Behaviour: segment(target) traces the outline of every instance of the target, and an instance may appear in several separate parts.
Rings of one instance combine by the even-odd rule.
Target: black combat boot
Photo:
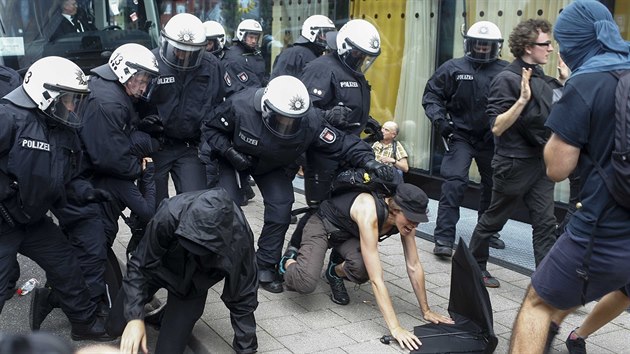
[[[106,319],[95,315],[93,320],[87,323],[72,322],[71,336],[72,340],[77,341],[85,340],[100,341],[100,342],[107,341],[111,341],[115,339],[115,338],[108,335],[105,329],[105,323]]]
[[[33,289],[31,296],[31,300],[29,312],[29,325],[32,330],[39,330],[42,323],[55,306],[51,302],[50,300],[52,292],[50,288],[44,287],[42,288],[37,288]]]

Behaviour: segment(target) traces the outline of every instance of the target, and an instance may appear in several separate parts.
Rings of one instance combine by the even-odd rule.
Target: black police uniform
[[[240,60],[240,58],[232,55],[226,55],[226,53],[233,51],[234,46],[230,47],[224,47],[217,57],[221,60],[226,72],[224,79],[226,86],[226,97],[228,97],[232,94],[248,87],[264,87],[258,75],[248,63],[247,61]]]
[[[322,55],[323,51],[321,47],[309,42],[310,43],[297,43],[285,49],[276,57],[271,75],[271,79],[283,75],[290,75],[299,79],[305,66],[310,62]]]
[[[237,43],[231,46],[225,51],[224,61],[240,63],[241,67],[249,68],[249,71],[255,74],[258,80],[249,82],[252,79],[243,81],[247,85],[245,86],[253,87],[258,84],[262,87],[267,85],[269,81],[269,76],[266,70],[265,61],[259,49],[252,49],[239,41]]]
[[[123,286],[108,320],[108,329],[111,334],[121,335],[128,321],[144,318],[144,305],[160,287],[168,290],[168,298],[156,347],[156,353],[183,353],[194,325],[203,313],[208,290],[221,280],[225,280],[221,298],[230,311],[231,322],[234,331],[233,348],[237,353],[254,353],[257,348],[256,326],[254,312],[258,304],[257,295],[258,285],[253,243],[254,237],[242,211],[231,201],[225,190],[217,189],[184,193],[164,201],[148,225],[145,236],[130,257]]]
[[[369,117],[371,88],[364,75],[353,71],[339,60],[338,54],[334,52],[322,56],[308,63],[304,69],[300,78],[306,87],[311,99],[313,106],[323,110],[328,110],[337,105],[342,105],[352,110],[347,119],[348,123],[355,123],[356,125],[344,130],[349,133],[359,135],[365,127]]]
[[[265,208],[264,215],[264,225],[258,241],[257,261],[260,267],[260,281],[266,283],[273,282],[275,275],[274,267],[280,259],[284,237],[289,225],[291,207],[294,200],[292,181],[294,176],[286,173],[285,167],[293,162],[301,154],[306,151],[330,156],[337,161],[346,161],[356,166],[361,166],[374,159],[373,151],[369,145],[353,135],[346,135],[331,126],[312,109],[301,119],[299,132],[291,138],[280,139],[268,129],[261,118],[260,99],[264,89],[247,89],[233,95],[218,107],[212,119],[203,123],[204,139],[209,147],[218,157],[220,168],[219,186],[225,188],[234,198],[238,198],[238,189],[234,167],[223,157],[230,147],[253,158],[250,171],[263,195]]]
[[[426,84],[422,103],[428,118],[435,124],[439,120],[447,120],[449,115],[454,127],[453,135],[448,143],[450,149],[445,152],[441,165],[441,174],[444,179],[440,198],[434,235],[437,245],[452,247],[455,240],[456,226],[460,215],[459,208],[469,181],[469,171],[472,159],[476,161],[481,178],[482,188],[478,210],[479,218],[489,206],[492,192],[492,170],[491,163],[494,152],[494,143],[486,108],[490,84],[494,77],[509,64],[503,60],[498,60],[488,63],[475,63],[465,57],[449,60],[438,68]]]
[[[48,280],[60,294],[60,305],[72,324],[73,331],[93,327],[96,306],[90,299],[89,291],[84,281],[75,252],[65,236],[46,213],[51,207],[64,205],[68,197],[83,198],[93,186],[75,180],[80,163],[81,147],[76,131],[46,116],[36,108],[20,86],[0,104],[0,157],[0,221],[0,233],[2,240],[0,251],[0,312],[4,304],[8,280],[18,252],[32,259],[45,270]]]
[[[219,84],[224,78],[225,71],[217,58],[209,53],[205,53],[199,66],[193,70],[180,71],[171,67],[161,59],[158,47],[152,51],[157,59],[160,72],[159,84],[151,96],[151,104],[155,105],[164,127],[164,143],[159,151],[152,155],[155,165],[155,174],[157,202],[168,197],[168,179],[170,171],[177,193],[198,190],[206,188],[206,182],[205,169],[198,156],[198,148],[200,136],[200,125],[205,116],[218,104],[223,101],[225,93],[224,86]]]
[[[351,110],[346,119],[350,125],[344,129],[344,133],[359,135],[365,127],[369,117],[370,101],[370,93],[371,89],[364,75],[354,72],[339,60],[338,54],[334,52],[320,57],[307,64],[300,76],[309,93],[313,106],[321,110],[329,110],[338,105],[343,105]],[[323,156],[312,156],[307,153],[305,171],[305,193],[308,205],[313,205],[328,198],[331,181],[339,166],[338,162]]]
[[[141,165],[137,157],[131,153],[130,135],[134,124],[138,121],[137,113],[131,98],[126,92],[109,66],[105,64],[94,69],[88,83],[91,93],[83,110],[79,112],[85,121],[80,131],[80,135],[86,155],[87,171],[82,174],[89,176],[90,182],[95,178],[110,177],[134,182],[140,175]],[[105,231],[103,207],[95,203],[81,205],[71,202],[66,207],[53,210],[63,231],[67,234],[79,257],[79,261],[92,296],[95,301],[106,299],[105,268],[109,241]]]

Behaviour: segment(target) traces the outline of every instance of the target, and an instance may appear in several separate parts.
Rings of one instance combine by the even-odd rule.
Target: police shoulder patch
[[[322,131],[319,136],[320,140],[324,141],[324,142],[329,144],[333,143],[336,139],[336,134],[334,131],[327,127],[325,127]]]
[[[224,80],[227,86],[230,87],[232,86],[231,78],[229,74],[226,72],[224,76]]]
[[[248,80],[248,76],[246,72],[241,72],[237,74],[237,76],[241,82],[247,82]]]

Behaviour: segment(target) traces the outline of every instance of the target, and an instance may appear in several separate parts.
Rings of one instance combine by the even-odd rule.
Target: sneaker
[[[433,254],[439,257],[451,257],[452,255],[452,247],[439,245],[440,244],[436,244],[433,250]]]
[[[505,249],[505,244],[500,238],[500,234],[498,233],[496,233],[492,235],[489,241],[489,247],[497,249]]]
[[[296,247],[292,246],[288,246],[281,259],[278,267],[278,271],[280,275],[284,275],[286,272],[285,263],[290,259],[296,260],[298,254],[298,250]]]
[[[543,352],[544,354],[548,354],[549,353],[554,339],[559,332],[560,328],[559,325],[552,321],[551,320],[548,331],[547,338]]]
[[[499,288],[500,286],[500,282],[490,274],[487,270],[483,270],[482,272],[483,282],[486,287],[491,288]]]
[[[566,342],[565,343],[568,350],[569,354],[586,354],[586,348],[585,339],[575,334],[575,330],[573,330],[567,338]],[[576,338],[572,338],[573,335]]]
[[[34,289],[31,295],[31,300],[29,314],[29,325],[32,330],[39,330],[43,321],[44,321],[48,314],[53,310],[53,306],[49,300],[49,295],[51,294],[51,290],[48,288],[40,288],[42,287]]]
[[[325,272],[325,276],[331,288],[331,300],[335,303],[341,305],[347,305],[350,300],[343,279],[334,274],[333,275],[335,265],[337,264],[330,262],[327,271]]]

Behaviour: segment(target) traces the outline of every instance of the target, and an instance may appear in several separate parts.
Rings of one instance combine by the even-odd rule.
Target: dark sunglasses
[[[552,43],[548,41],[549,42],[532,42],[531,45],[534,45],[544,47],[548,47],[553,44]]]

